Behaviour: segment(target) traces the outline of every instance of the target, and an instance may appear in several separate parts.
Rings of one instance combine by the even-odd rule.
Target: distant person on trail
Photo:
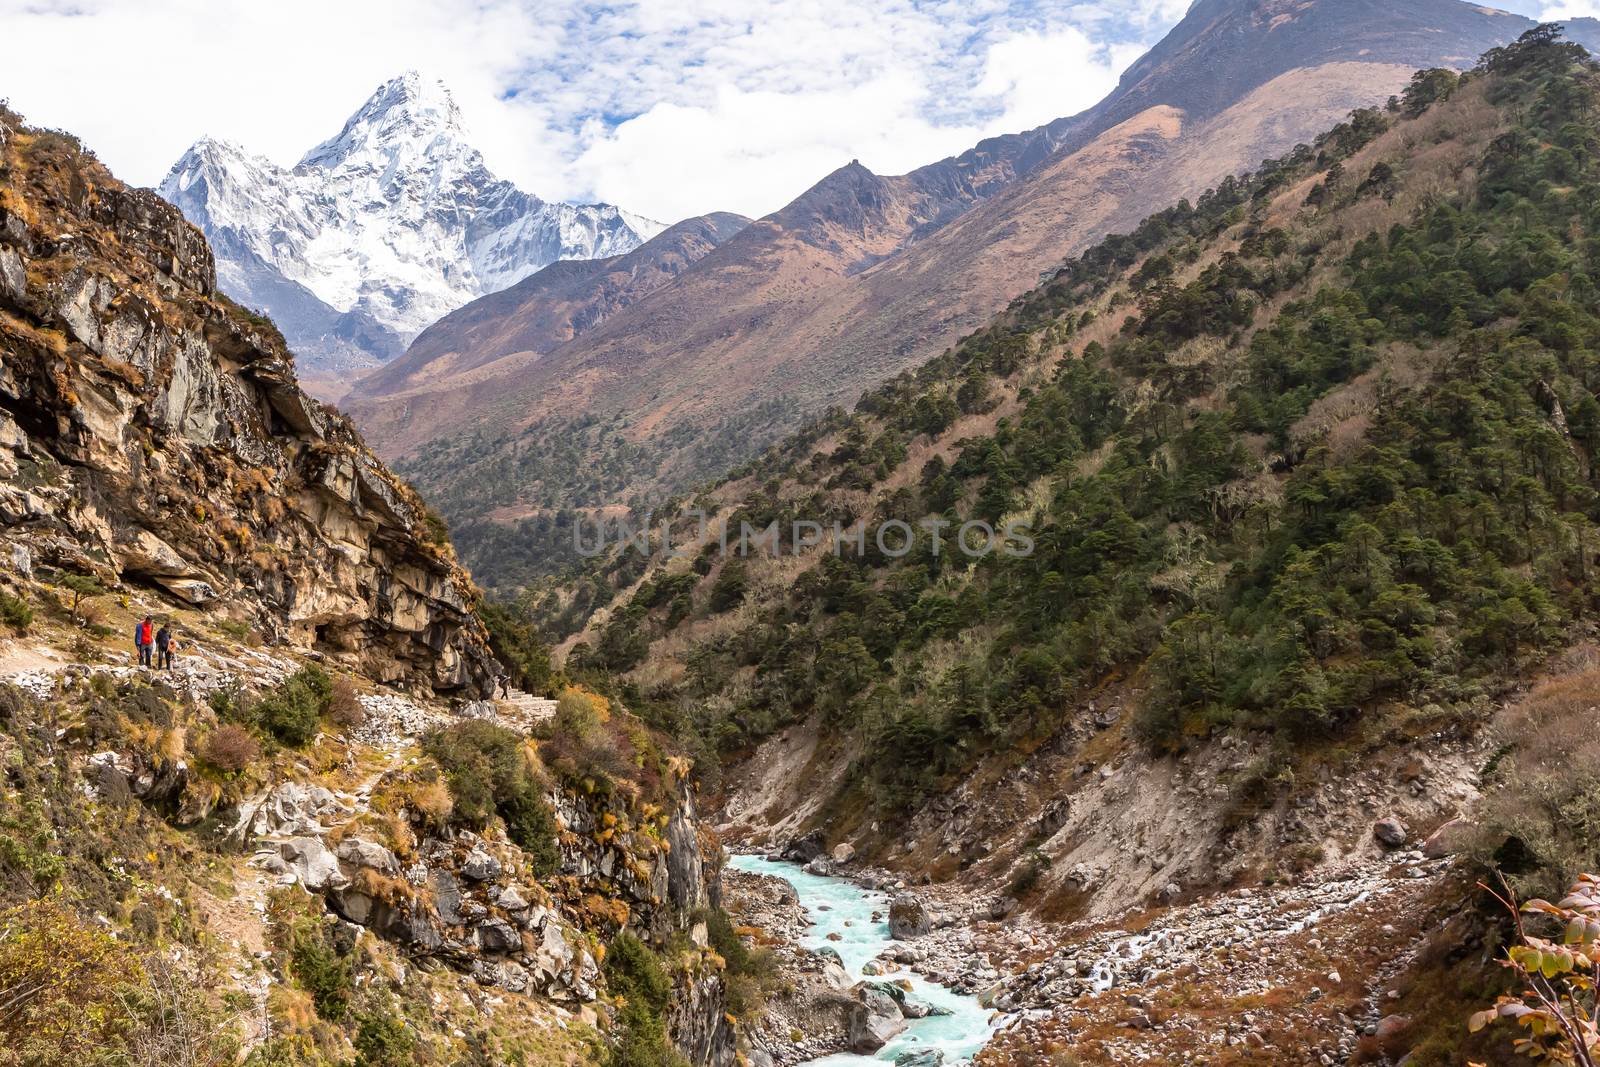
[[[497,695],[503,698],[509,698],[509,678],[506,673],[502,672],[497,674],[495,681],[495,691]]]
[[[160,669],[170,671],[176,644],[175,638],[168,623],[164,623],[155,635],[155,642],[157,654],[157,664]]]
[[[152,617],[147,615],[135,626],[135,641],[138,652],[139,666],[147,668],[152,667],[152,648],[155,640],[153,622]]]

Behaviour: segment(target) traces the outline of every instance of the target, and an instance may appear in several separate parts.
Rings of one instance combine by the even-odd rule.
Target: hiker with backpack
[[[152,650],[155,639],[152,616],[146,615],[141,622],[136,624],[134,637],[139,659],[139,666],[149,669],[152,665]]]

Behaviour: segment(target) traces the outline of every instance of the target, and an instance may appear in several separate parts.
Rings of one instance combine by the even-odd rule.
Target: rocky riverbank
[[[1384,851],[1376,837],[1373,854],[1316,871],[1293,884],[1242,887],[1188,902],[1133,910],[1118,919],[1054,923],[1017,909],[1003,897],[975,900],[954,884],[910,887],[904,877],[813,854],[806,869],[886,892],[922,914],[921,931],[890,942],[865,973],[903,968],[961,994],[975,994],[992,1013],[998,1034],[976,1059],[987,1067],[1048,1063],[1057,1054],[1079,1063],[1215,1064],[1221,1062],[1343,1064],[1373,1052],[1411,1022],[1396,1007],[1408,990],[1402,971],[1424,942],[1429,906],[1450,882],[1451,862],[1411,847]],[[830,980],[827,956],[801,948],[808,920],[792,890],[777,880],[730,870],[725,877],[729,907],[779,956],[788,990],[747,1033],[782,1066],[848,1045],[848,1014],[839,1011],[842,975]]]

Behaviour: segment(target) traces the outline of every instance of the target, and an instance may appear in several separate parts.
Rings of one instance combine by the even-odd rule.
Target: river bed
[[[845,879],[809,874],[798,865],[751,855],[734,855],[729,864],[738,870],[782,878],[794,887],[811,923],[802,945],[816,952],[827,946],[837,952],[847,972],[854,978],[864,978],[860,969],[891,944],[888,921],[889,895],[863,888]],[[841,1053],[806,1062],[808,1067],[880,1067],[909,1052],[932,1050],[944,1052],[946,1066],[965,1063],[992,1038],[991,1012],[981,1007],[976,997],[960,995],[904,969],[894,969],[870,978],[874,981],[910,981],[910,995],[951,1014],[908,1021],[908,1028],[873,1055]]]

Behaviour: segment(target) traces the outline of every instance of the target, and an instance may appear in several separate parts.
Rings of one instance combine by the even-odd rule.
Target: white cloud
[[[987,53],[983,76],[975,88],[976,95],[998,97],[1004,108],[989,124],[990,133],[1028,129],[1090,107],[1114,88],[1121,72],[1145,50],[1141,44],[1101,46],[1079,29],[1070,25],[1057,31],[1014,35],[993,45]]]
[[[1538,17],[1543,21],[1561,21],[1582,17],[1600,17],[1600,0],[1558,0],[1552,3],[1546,2]]]
[[[84,0],[0,0],[7,43],[0,92],[34,122],[72,129],[128,180],[153,185],[188,144],[203,133],[223,136],[285,164],[333,132],[378,84],[404,69],[417,68],[449,84],[492,168],[542,196],[570,199],[600,197],[666,220],[719,207],[757,215],[774,209],[827,172],[855,157],[879,173],[896,173],[961,150],[983,135],[1033,126],[1086,107],[1113,85],[1119,70],[1184,11],[1188,0],[549,0]]]

